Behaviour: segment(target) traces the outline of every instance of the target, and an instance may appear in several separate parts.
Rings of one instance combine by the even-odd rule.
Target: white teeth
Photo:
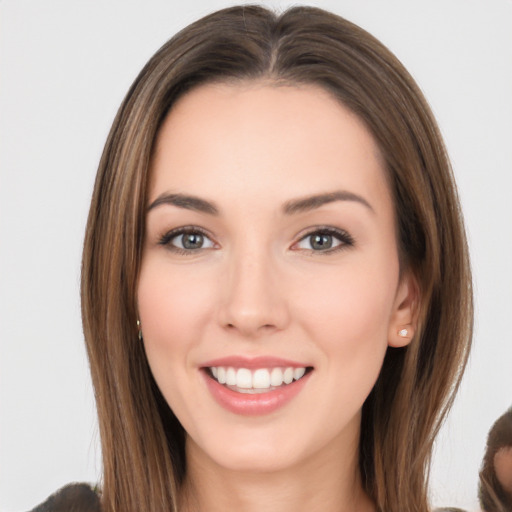
[[[240,368],[236,373],[236,384],[235,384],[237,387],[247,389],[252,388],[252,375],[250,370],[244,368]]]
[[[293,372],[293,377],[295,380],[299,380],[305,373],[305,368],[295,368]]]
[[[224,384],[238,388],[241,390],[248,390],[252,389],[259,390],[267,390],[292,383],[294,380],[298,380],[304,376],[307,368],[303,367],[296,368],[290,367],[277,367],[269,369],[265,368],[257,369],[253,371],[245,368],[221,367],[210,367],[211,374],[220,384]]]
[[[254,372],[252,379],[252,388],[258,388],[264,389],[270,387],[270,372],[266,369],[259,369]]]
[[[226,383],[226,372],[225,368],[221,367],[218,367],[217,370],[218,376],[217,374],[217,379],[219,383],[224,384]]]
[[[283,372],[281,368],[273,368],[270,377],[270,382],[273,387],[281,386],[283,382]]]
[[[237,374],[234,368],[229,367],[226,371],[226,384],[229,385],[237,385]]]

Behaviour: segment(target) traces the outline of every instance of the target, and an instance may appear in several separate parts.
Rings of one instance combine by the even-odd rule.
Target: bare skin
[[[370,512],[375,510],[373,503],[363,491],[358,471],[353,472],[357,464],[357,452],[350,457],[328,450],[305,461],[291,471],[278,471],[271,474],[233,471],[221,471],[213,461],[205,459],[195,446],[189,442],[188,459],[191,470],[184,490],[182,504],[183,510],[190,511],[210,510],[214,512],[230,509],[257,512],[263,507],[270,512],[320,510],[342,512]],[[210,482],[207,486],[203,486],[203,482]],[[343,480],[339,480],[341,475],[345,475]]]
[[[361,121],[324,91],[314,86],[284,87],[262,82],[242,85],[206,85],[193,90],[174,105],[159,134],[151,172],[145,242],[138,291],[138,305],[148,362],[162,393],[187,432],[187,473],[183,489],[182,510],[188,511],[296,512],[316,510],[328,512],[376,510],[361,486],[357,456],[362,406],[377,379],[387,347],[405,345],[411,339],[416,289],[413,278],[399,269],[393,204],[376,143]],[[261,358],[290,360],[307,371],[297,394],[277,408],[246,413],[244,409],[222,405],[215,393],[226,386],[213,375],[214,359],[239,360]],[[238,381],[231,389],[235,394],[244,391]],[[407,326],[408,337],[397,334]]]
[[[512,447],[501,447],[496,453],[494,457],[494,464],[496,475],[500,483],[505,491],[511,495],[512,495]]]

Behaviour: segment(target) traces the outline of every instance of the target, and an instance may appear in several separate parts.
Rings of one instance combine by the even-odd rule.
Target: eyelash
[[[172,240],[182,235],[193,234],[200,234],[205,238],[211,241],[210,235],[203,229],[199,227],[195,226],[187,226],[185,227],[181,227],[170,231],[164,234],[158,241],[159,245],[166,246],[170,250],[180,255],[188,256],[208,248],[200,248],[195,250],[191,249],[186,249],[178,247],[172,244]]]
[[[354,240],[352,236],[344,230],[327,226],[321,226],[313,229],[305,234],[296,242],[292,246],[292,250],[301,250],[293,248],[309,237],[316,235],[327,235],[337,239],[340,243],[334,247],[324,250],[302,249],[312,254],[331,254],[345,249],[354,245]],[[209,234],[203,229],[197,226],[187,226],[172,230],[166,233],[159,239],[158,244],[166,247],[170,250],[180,255],[189,256],[195,253],[212,248],[210,247],[194,249],[184,249],[172,244],[172,240],[180,236],[190,234],[199,234],[210,241],[213,244],[215,244],[211,239]]]
[[[303,249],[312,254],[327,255],[346,249],[353,246],[355,242],[354,239],[347,231],[329,226],[319,226],[306,233],[297,242],[293,244],[292,248],[296,246],[303,241],[315,235],[327,235],[337,239],[340,243],[334,247],[325,250]]]

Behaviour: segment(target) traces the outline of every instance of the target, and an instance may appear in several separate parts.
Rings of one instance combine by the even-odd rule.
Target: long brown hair
[[[414,271],[421,293],[418,330],[409,347],[388,350],[379,379],[363,407],[360,446],[360,469],[364,487],[380,511],[427,511],[428,471],[433,440],[450,406],[468,356],[472,326],[472,294],[468,253],[457,193],[446,152],[432,113],[416,84],[395,56],[367,32],[338,16],[316,8],[295,7],[279,15],[255,5],[224,9],[201,19],[178,33],[151,58],[131,87],[116,116],[99,165],[86,232],[82,274],[82,316],[98,410],[104,465],[103,502],[105,511],[153,511],[176,510],[178,489],[185,473],[184,432],[154,383],[136,327],[136,291],[144,233],[146,192],[151,155],[159,128],[175,101],[189,89],[212,81],[230,82],[265,79],[275,83],[320,85],[365,121],[383,155],[395,203],[401,265]]]

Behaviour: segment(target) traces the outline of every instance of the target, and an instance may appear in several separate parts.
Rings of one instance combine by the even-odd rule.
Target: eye
[[[306,250],[313,252],[322,252],[324,253],[333,252],[354,244],[353,238],[345,231],[335,228],[321,228],[309,233],[298,241],[292,248]]]
[[[167,246],[170,249],[182,253],[187,254],[204,249],[214,248],[215,244],[203,231],[198,228],[190,227],[173,230],[167,233],[160,239],[159,244]]]

